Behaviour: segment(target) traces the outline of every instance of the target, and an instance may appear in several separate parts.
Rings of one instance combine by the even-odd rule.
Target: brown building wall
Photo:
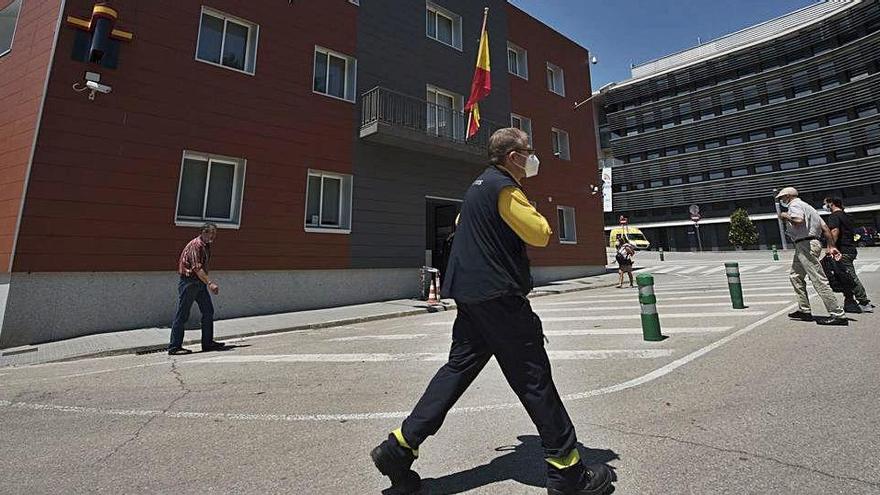
[[[606,261],[603,239],[603,219],[601,195],[590,195],[590,184],[602,185],[599,181],[596,139],[592,110],[589,103],[575,110],[574,105],[590,96],[589,52],[512,5],[508,4],[509,40],[527,51],[528,81],[510,73],[511,112],[532,119],[533,146],[542,163],[538,177],[526,180],[525,189],[531,200],[536,201],[538,210],[548,218],[555,232],[559,231],[557,206],[575,207],[577,245],[561,244],[555,234],[547,249],[531,249],[530,256],[535,266],[605,265]],[[553,155],[551,133],[553,127],[567,131],[569,135],[571,161],[563,160]],[[548,89],[546,70],[547,61],[564,69],[565,97],[558,95]]]
[[[15,236],[15,232],[22,204],[22,197],[32,150],[54,37],[59,15],[60,0],[25,0],[22,5],[11,51],[0,58],[0,271],[8,273]],[[7,0],[0,0],[0,9],[7,7],[11,2]]]
[[[114,0],[111,6],[120,12],[117,27],[134,33],[133,42],[121,44],[118,69],[112,70],[71,60],[75,28],[62,26],[34,161],[13,271],[173,271],[179,251],[198,230],[175,225],[175,213],[183,150],[217,154],[247,159],[240,228],[220,231],[211,268],[225,270],[348,268],[349,264],[349,236],[304,232],[304,209],[308,168],[351,174],[355,105],[312,92],[314,45],[355,56],[357,7],[344,0],[320,2],[247,2],[240,0],[208,0],[204,5],[260,25],[255,75],[249,75],[195,60],[201,2]],[[113,90],[109,95],[98,94],[94,102],[70,89],[73,83],[82,82],[85,70],[97,71]],[[89,0],[70,0],[64,14],[88,19],[93,2]]]

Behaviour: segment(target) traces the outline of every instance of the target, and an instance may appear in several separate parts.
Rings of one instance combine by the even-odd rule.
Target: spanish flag
[[[480,114],[478,102],[486,97],[489,93],[491,89],[490,64],[489,44],[488,33],[486,27],[486,20],[488,13],[488,7],[485,12],[474,77],[471,92],[467,103],[464,110],[469,113],[468,126],[468,139],[472,137],[478,132],[480,125]]]

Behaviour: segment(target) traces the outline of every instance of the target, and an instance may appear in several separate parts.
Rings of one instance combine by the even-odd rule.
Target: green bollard
[[[660,246],[659,251],[660,260],[661,262],[665,261],[664,252],[663,248],[661,247]]]
[[[734,262],[729,262],[725,264],[728,285],[733,309],[745,309],[744,301],[738,263]]]
[[[772,247],[773,261],[779,261],[779,257],[776,245],[773,245]]]
[[[652,275],[644,273],[636,277],[639,290],[639,299],[641,311],[641,318],[644,340],[647,341],[659,341],[663,340],[659,319],[656,306],[656,297],[654,293],[654,279]]]

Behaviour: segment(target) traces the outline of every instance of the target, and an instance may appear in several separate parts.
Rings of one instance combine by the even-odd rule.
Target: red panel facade
[[[132,41],[120,45],[118,68],[110,69],[72,60],[76,28],[65,24],[61,29],[14,262],[14,271],[173,271],[180,249],[198,230],[174,225],[182,158],[185,150],[246,159],[246,168],[239,229],[220,229],[212,269],[231,270],[347,268],[349,264],[349,236],[304,232],[307,174],[309,169],[351,174],[356,104],[312,92],[315,45],[355,57],[357,6],[343,0],[298,2],[248,2],[241,0],[209,0],[205,6],[259,25],[255,73],[251,75],[195,60],[202,4],[198,2],[114,0],[111,5],[119,14],[117,28],[134,33]],[[101,73],[101,83],[112,86],[112,94],[98,94],[93,102],[70,86],[82,82],[86,70]],[[88,19],[94,2],[89,0],[70,0],[63,14]]]
[[[0,271],[8,272],[21,205],[28,165],[33,147],[38,118],[60,7],[60,0],[26,0],[22,3],[11,51],[0,57]],[[11,4],[11,0],[0,0],[0,10]]]
[[[590,186],[599,184],[596,138],[592,109],[588,103],[575,110],[575,103],[586,99],[591,93],[589,66],[589,54],[587,50],[512,5],[508,4],[509,41],[527,51],[528,81],[511,73],[511,112],[531,119],[533,145],[541,161],[540,174],[524,184],[530,199],[536,201],[539,211],[549,219],[555,232],[559,233],[557,206],[575,207],[577,244],[561,244],[555,236],[547,249],[534,250],[529,254],[536,266],[606,265],[603,237],[603,219],[601,195],[591,195]],[[569,136],[571,160],[565,160],[555,157],[552,150],[551,128],[565,130]],[[548,90],[547,69],[548,62],[563,69],[565,82],[565,97]]]

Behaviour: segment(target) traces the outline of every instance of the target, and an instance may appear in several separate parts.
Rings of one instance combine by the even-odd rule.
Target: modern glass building
[[[704,249],[730,248],[727,237],[730,214],[737,208],[745,208],[757,223],[762,247],[781,243],[773,199],[775,189],[794,185],[815,206],[828,194],[841,196],[860,226],[878,226],[880,219],[880,0],[824,1],[689,49],[632,68],[632,78],[603,88],[598,96],[604,162],[612,167],[612,208],[605,213],[606,231],[617,225],[620,215],[628,216],[630,225],[641,229],[655,246],[678,251],[697,248],[697,237],[689,211],[692,205],[700,207],[700,232]]]

